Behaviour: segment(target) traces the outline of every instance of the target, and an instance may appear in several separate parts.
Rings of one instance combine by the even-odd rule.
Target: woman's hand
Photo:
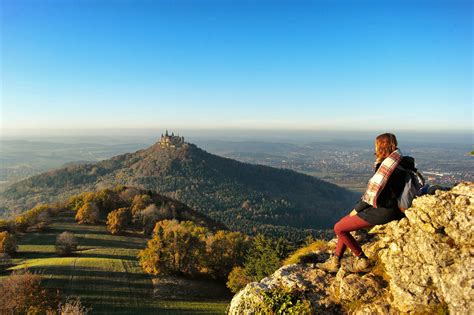
[[[350,214],[348,215],[353,216],[357,215],[357,212],[354,208],[350,213]]]

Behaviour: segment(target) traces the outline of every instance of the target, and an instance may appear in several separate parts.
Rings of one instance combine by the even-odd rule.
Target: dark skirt
[[[357,216],[358,216],[369,223],[373,225],[378,225],[385,224],[391,221],[395,220],[399,220],[406,216],[399,209],[379,207],[377,208],[372,207],[371,205],[363,201],[359,201],[354,208],[357,212]]]

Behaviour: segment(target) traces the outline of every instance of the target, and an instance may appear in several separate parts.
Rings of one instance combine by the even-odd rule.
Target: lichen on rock
[[[352,259],[350,252],[343,260],[343,265],[337,274],[326,273],[310,263],[302,263],[285,266],[258,283],[251,283],[234,297],[229,308],[229,314],[259,314],[259,309],[254,307],[261,304],[261,293],[280,288],[291,291],[303,292],[305,297],[311,304],[313,314],[402,314],[431,313],[470,314],[474,309],[474,277],[473,273],[474,259],[474,219],[474,183],[462,183],[447,191],[438,191],[433,195],[426,195],[415,199],[411,208],[407,210],[405,218],[372,228],[368,233],[355,233],[362,236],[363,250],[377,265],[368,273],[350,273],[346,271],[345,261]],[[335,240],[329,248],[311,253],[315,257],[326,257],[333,249]]]

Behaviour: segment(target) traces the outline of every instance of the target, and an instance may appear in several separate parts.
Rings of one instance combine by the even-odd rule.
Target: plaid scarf
[[[401,150],[397,149],[390,154],[387,158],[385,158],[376,172],[369,181],[367,187],[366,191],[362,198],[362,200],[371,205],[375,208],[377,207],[377,199],[380,194],[388,181],[389,178],[402,159]]]

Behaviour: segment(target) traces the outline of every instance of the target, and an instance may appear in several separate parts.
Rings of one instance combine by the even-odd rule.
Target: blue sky
[[[471,1],[213,1],[131,1],[1,0],[1,122],[3,131],[12,129],[163,128],[231,128],[337,130],[472,130],[473,122],[472,75],[473,67],[473,5]]]

